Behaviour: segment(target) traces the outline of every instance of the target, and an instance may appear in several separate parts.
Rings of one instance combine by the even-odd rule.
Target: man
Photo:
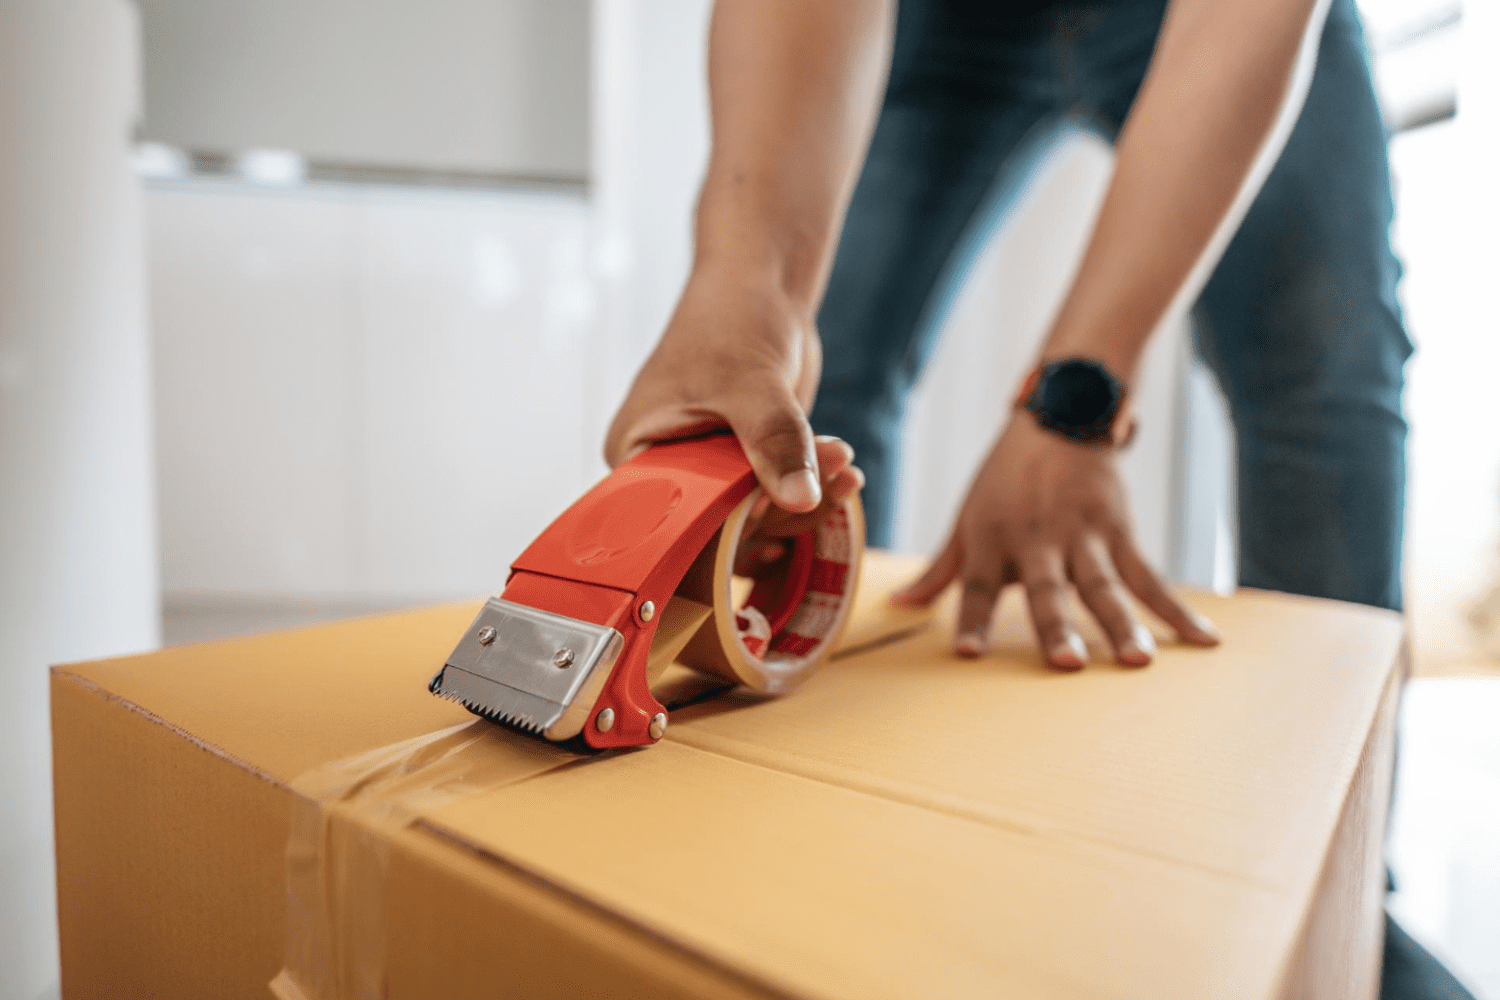
[[[954,580],[962,583],[955,652],[982,656],[1000,590],[1023,585],[1042,657],[1056,670],[1080,670],[1088,654],[1067,611],[1066,594],[1074,589],[1127,667],[1149,664],[1155,644],[1132,610],[1127,590],[1190,644],[1215,644],[1213,626],[1183,605],[1137,551],[1115,455],[1130,433],[1129,393],[1147,339],[1173,301],[1199,293],[1195,315],[1199,346],[1228,397],[1237,435],[1241,583],[1399,609],[1405,426],[1399,398],[1409,350],[1395,293],[1399,269],[1388,242],[1392,210],[1383,131],[1353,0],[1101,0],[1088,4],[1039,0],[903,0],[894,26],[891,0],[718,0],[710,33],[713,150],[698,208],[694,268],[673,318],[616,417],[605,446],[612,465],[652,441],[728,427],[736,433],[774,504],[755,550],[768,561],[782,554],[775,537],[793,532],[863,483],[872,544],[890,543],[897,475],[895,449],[906,398],[931,350],[939,318],[981,238],[1065,120],[1083,121],[1117,144],[1117,164],[1089,244],[1016,410],[977,472],[945,548],[901,599],[924,604]],[[1466,996],[1439,966],[1392,929],[1384,995]]]

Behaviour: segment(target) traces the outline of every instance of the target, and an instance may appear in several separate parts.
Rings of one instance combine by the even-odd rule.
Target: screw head
[[[479,630],[476,636],[478,642],[482,645],[489,645],[493,643],[497,637],[497,630],[492,626],[485,626]]]
[[[647,600],[639,606],[638,613],[642,622],[650,622],[654,617],[656,608],[653,601]]]
[[[599,712],[596,718],[596,726],[599,732],[607,732],[613,727],[615,719],[615,714],[612,708],[605,708]]]
[[[562,647],[557,650],[552,660],[554,667],[561,669],[565,669],[573,664],[575,657],[573,650],[568,647]]]
[[[659,739],[663,736],[667,723],[667,716],[663,713],[657,713],[652,717],[649,727],[649,734],[654,739]]]

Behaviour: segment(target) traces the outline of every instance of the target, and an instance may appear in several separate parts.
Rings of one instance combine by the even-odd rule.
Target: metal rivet
[[[654,602],[647,600],[640,605],[638,610],[639,616],[642,622],[649,622],[654,618],[655,610]]]
[[[565,669],[572,665],[574,661],[574,654],[571,648],[563,647],[557,650],[552,660],[553,665],[559,669]]]
[[[498,634],[496,629],[492,626],[485,626],[479,630],[476,636],[478,642],[482,645],[488,645],[494,642]]]
[[[659,739],[663,736],[667,723],[667,716],[663,713],[658,713],[652,717],[649,727],[649,734],[654,739]]]
[[[613,726],[615,718],[615,712],[610,708],[605,708],[599,712],[596,718],[596,727],[601,732],[608,732]]]

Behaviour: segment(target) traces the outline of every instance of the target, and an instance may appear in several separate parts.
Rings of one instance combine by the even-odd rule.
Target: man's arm
[[[1283,147],[1301,107],[1310,79],[1329,0],[1176,0],[1170,6],[1151,67],[1119,139],[1116,167],[1088,248],[1043,351],[1043,359],[1084,354],[1096,358],[1129,383],[1149,337],[1171,303],[1195,296]]]
[[[1130,383],[1149,336],[1171,304],[1196,294],[1290,132],[1309,82],[1328,0],[1175,0],[1170,7],[1152,65],[1120,138],[1116,168],[1084,259],[1042,350],[1042,360],[1073,356],[1093,357]],[[1143,559],[1136,546],[1112,451],[1074,443],[1044,430],[1026,413],[1015,415],[977,473],[946,548],[901,598],[918,603],[929,601],[955,578],[964,584],[955,645],[960,654],[975,656],[985,649],[994,606],[1004,585],[1023,583],[1043,656],[1058,669],[1078,669],[1088,656],[1067,612],[1066,596],[1073,587],[1108,636],[1120,663],[1138,666],[1150,662],[1156,646],[1131,609],[1127,589],[1192,644],[1216,643],[1211,624],[1184,606]]]
[[[806,415],[820,376],[821,353],[813,323],[845,211],[875,118],[886,72],[894,6],[892,0],[718,0],[711,23],[709,70],[713,136],[711,157],[697,212],[695,261],[689,282],[661,341],[638,375],[608,434],[605,459],[615,465],[649,442],[729,426],[739,437],[763,486],[783,509],[804,512],[817,508],[827,485]],[[857,489],[852,469],[829,493]]]

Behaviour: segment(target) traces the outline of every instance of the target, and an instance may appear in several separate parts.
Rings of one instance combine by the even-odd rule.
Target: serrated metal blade
[[[435,680],[430,689],[439,696],[462,704],[471,711],[497,722],[538,734],[558,721],[567,707],[449,665]]]
[[[618,630],[493,597],[485,605],[429,686],[431,692],[463,704],[476,714],[559,741],[579,734],[616,662],[623,643]]]

